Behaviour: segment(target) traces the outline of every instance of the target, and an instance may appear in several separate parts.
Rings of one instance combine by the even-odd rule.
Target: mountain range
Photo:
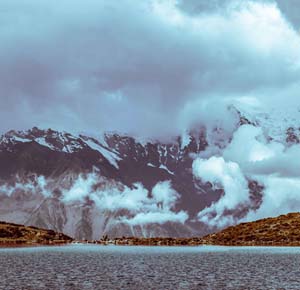
[[[210,132],[202,125],[182,136],[178,136],[167,142],[148,139],[147,140],[119,133],[107,133],[97,136],[90,136],[83,134],[74,134],[48,129],[34,128],[22,131],[11,130],[0,137],[0,220],[44,228],[62,232],[77,239],[98,239],[105,235],[112,237],[130,236],[147,237],[187,237],[207,234],[216,230],[197,219],[197,214],[206,207],[217,201],[225,193],[222,189],[216,188],[209,182],[204,182],[194,177],[192,170],[192,164],[195,156],[205,151],[211,143],[220,148],[231,141],[232,135],[226,135],[221,127],[216,127]],[[261,122],[262,115],[252,116],[234,108],[233,112],[237,118],[236,128],[248,124],[255,126]],[[247,180],[253,208],[257,208],[261,204],[263,186],[253,180]],[[286,143],[299,143],[300,137],[299,127],[285,126],[279,136]],[[238,208],[234,214],[242,217],[249,208]],[[275,138],[273,131],[269,130],[270,138]],[[264,117],[264,124],[271,120]]]

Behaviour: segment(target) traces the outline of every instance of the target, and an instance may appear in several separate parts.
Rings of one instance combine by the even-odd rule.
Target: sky
[[[206,113],[212,109],[223,118],[224,104],[237,99],[247,100],[251,98],[259,101],[264,106],[299,106],[300,46],[300,3],[296,0],[258,0],[254,1],[220,0],[205,1],[201,0],[122,0],[118,1],[84,0],[75,1],[69,0],[52,1],[44,0],[1,0],[0,8],[0,133],[12,129],[26,129],[36,126],[76,132],[80,131],[95,133],[108,130],[160,138],[175,135],[199,123],[209,122],[211,117]]]
[[[198,156],[194,156],[192,171],[195,177],[224,190],[224,195],[216,202],[198,213],[198,219],[212,226],[224,227],[237,221],[235,216],[228,214],[231,209],[249,207],[251,202],[248,181],[257,181],[263,188],[262,204],[256,211],[250,210],[243,219],[247,221],[299,210],[300,202],[300,145],[287,144],[284,139],[289,117],[300,128],[300,1],[296,0],[121,0],[117,1],[95,0],[0,0],[0,134],[12,129],[28,129],[34,126],[67,131],[73,133],[83,132],[97,135],[105,131],[116,131],[143,137],[168,139],[199,126],[207,128],[208,148]],[[176,212],[171,211],[181,194],[175,192],[168,182],[153,187],[154,197],[148,198],[148,192],[140,184],[135,191],[125,188],[122,192],[112,188],[111,197],[104,191],[91,192],[95,202],[107,206],[124,204],[137,215],[124,221],[132,225],[139,222],[146,223],[151,220],[175,220],[184,223],[188,217],[185,211]],[[70,191],[64,193],[66,202],[73,198],[80,200],[93,188],[94,176],[84,180],[80,176]],[[232,113],[232,105],[247,112],[252,120],[264,120],[262,124],[255,126],[251,124],[236,127],[236,120]],[[155,206],[161,195],[163,208]],[[299,115],[294,118],[289,110],[296,110]],[[40,179],[41,188],[48,182]],[[216,126],[222,130],[214,134]],[[270,112],[274,115],[263,115]]]

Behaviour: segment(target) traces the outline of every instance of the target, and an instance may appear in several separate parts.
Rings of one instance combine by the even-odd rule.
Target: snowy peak
[[[103,140],[104,146],[101,142],[94,138],[82,135],[76,136],[66,132],[60,132],[52,130],[53,129],[42,130],[36,127],[26,131],[16,131],[12,130],[3,135],[0,139],[0,150],[12,152],[15,145],[22,143],[28,143],[33,142],[37,143],[42,146],[46,147],[53,151],[68,153],[74,153],[79,152],[85,149],[92,149],[97,151],[105,157],[111,165],[117,168],[118,166],[117,162],[120,158],[117,153],[107,147],[107,145],[104,138]]]
[[[86,147],[86,145],[81,139],[70,134],[65,132],[58,132],[51,129],[45,130],[37,129],[39,128],[35,127],[31,129],[26,131],[16,131],[12,130],[3,135],[0,140],[0,144],[3,145],[2,148],[9,149],[9,146],[19,143],[35,142],[41,145],[49,148],[54,151],[59,151],[69,153],[75,152],[80,150]]]
[[[249,106],[238,104],[237,103],[234,107],[239,115],[241,120],[240,125],[246,124],[250,124],[254,126],[261,127],[268,138],[281,143],[286,144],[292,144],[299,143],[300,133],[300,110],[297,108],[292,108],[286,109],[284,108],[280,110],[270,108],[267,112],[265,107],[261,108],[258,106]]]
[[[87,136],[83,134],[75,135],[65,132],[60,132],[50,129],[44,130],[34,127],[30,130],[20,131],[11,130],[0,137],[0,144],[13,144],[30,142],[34,141],[55,151],[60,151],[68,153],[72,153],[87,147],[89,143],[93,148],[99,146],[123,157],[134,154],[138,155],[143,154],[143,149],[150,151],[154,149],[159,151],[163,154],[167,151],[174,155],[181,153],[182,156],[185,151],[196,151],[203,150],[202,146],[205,146],[205,131],[197,132],[195,130],[187,134],[185,142],[181,136],[176,138],[171,142],[166,143],[156,140],[146,139],[141,141],[140,139],[125,135],[120,135],[116,133],[105,133],[101,136],[93,137]]]
[[[188,142],[184,143],[181,137],[174,138],[172,142],[165,143],[152,140],[144,140],[126,135],[122,135],[115,133],[104,133],[98,136],[91,137],[83,134],[76,135],[65,132],[59,132],[51,129],[43,130],[36,127],[25,131],[9,131],[0,138],[0,152],[14,152],[19,144],[30,143],[36,143],[53,151],[69,154],[93,150],[101,154],[97,159],[105,160],[118,170],[121,162],[124,171],[134,167],[154,167],[164,171],[169,174],[173,174],[180,166],[186,162],[191,163],[192,161],[191,155],[196,154],[205,149],[207,145],[205,131],[202,127],[201,130],[188,133]]]

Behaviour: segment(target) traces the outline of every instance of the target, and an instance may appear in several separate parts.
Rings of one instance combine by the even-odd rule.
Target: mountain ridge
[[[41,194],[36,198],[42,206],[32,207],[24,214],[26,218],[17,217],[19,209],[13,207],[14,200],[6,201],[6,205],[12,208],[16,216],[4,214],[0,207],[0,215],[13,222],[18,222],[62,230],[62,223],[54,220],[67,220],[69,207],[59,200],[62,194],[62,190],[72,185],[81,175],[87,177],[93,172],[105,179],[104,183],[110,183],[135,189],[135,183],[141,183],[147,190],[151,190],[157,183],[169,180],[181,195],[186,209],[190,208],[190,192],[195,192],[192,173],[187,168],[191,167],[192,159],[188,154],[197,153],[198,147],[194,138],[184,150],[180,150],[181,142],[171,144],[153,143],[148,142],[144,144],[135,141],[132,137],[115,134],[106,136],[102,143],[94,138],[82,135],[74,136],[68,133],[62,133],[49,129],[44,131],[36,127],[27,131],[10,131],[2,136],[0,140],[0,183],[2,180],[2,186],[21,184],[26,184],[33,189],[42,176],[50,187],[51,195],[56,194],[56,197],[45,197]],[[139,229],[125,227],[126,229],[120,230],[120,225],[113,226],[108,232],[118,235],[120,231],[124,233],[140,235],[154,235],[158,233],[166,235],[189,235],[195,231],[188,225],[184,227],[172,222],[168,224],[154,226],[146,225]],[[66,232],[78,238],[86,238],[91,239],[98,238],[102,231],[95,231],[93,224],[94,215],[98,215],[89,203],[88,199],[81,206],[82,208],[78,213],[85,222],[78,220],[75,229]],[[47,213],[51,207],[63,210],[59,218],[53,210],[52,218]],[[18,198],[22,198],[26,209],[26,198],[19,191]],[[180,206],[174,205],[178,212],[182,207],[182,202]],[[109,213],[107,217],[110,220],[114,213]],[[111,223],[103,221],[103,226]],[[185,189],[187,194],[181,194]],[[195,214],[199,208],[194,208]],[[7,195],[1,198],[8,199]],[[91,225],[85,228],[84,224]],[[47,208],[42,204],[48,204]],[[200,203],[202,198],[198,198]]]

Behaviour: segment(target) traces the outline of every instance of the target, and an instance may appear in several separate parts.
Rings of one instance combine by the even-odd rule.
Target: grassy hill
[[[288,214],[272,218],[268,218],[252,222],[244,223],[224,229],[220,232],[203,237],[201,242],[202,244],[217,245],[233,245],[242,246],[253,245],[262,246],[266,245],[291,246],[300,246],[300,213],[290,213]]]
[[[36,245],[59,244],[64,244],[72,241],[73,239],[67,235],[50,230],[27,226],[15,224],[4,222],[0,222],[0,246],[9,245]]]

